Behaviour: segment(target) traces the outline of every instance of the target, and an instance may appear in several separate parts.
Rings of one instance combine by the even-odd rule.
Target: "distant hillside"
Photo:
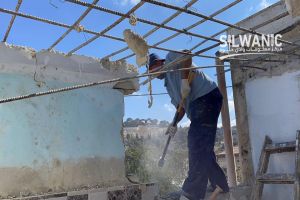
[[[128,118],[124,123],[124,133],[125,137],[128,134],[140,137],[153,137],[157,136],[159,137],[163,136],[166,130],[170,123],[170,122],[164,120],[160,121],[156,119],[141,119],[137,118],[137,119]],[[219,146],[221,151],[224,150],[224,139],[223,128],[217,128],[216,141],[216,146]],[[236,126],[232,126],[232,131],[233,143],[235,147],[238,143],[238,140],[237,135]],[[178,132],[181,132],[181,136],[187,135],[188,133],[188,127],[179,127]],[[186,137],[182,139],[186,140]]]

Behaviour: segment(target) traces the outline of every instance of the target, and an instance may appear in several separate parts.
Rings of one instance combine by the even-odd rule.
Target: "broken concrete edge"
[[[300,2],[297,0],[285,0],[285,2],[288,12],[289,10],[290,15],[292,15],[294,17],[298,17],[300,20],[299,16],[300,18]]]
[[[284,0],[281,0],[271,5],[240,21],[235,24],[236,25],[240,27],[244,27],[250,29],[250,30],[257,26],[259,26],[260,27],[257,29],[253,29],[260,32],[268,34],[277,32],[276,29],[284,29],[281,27],[287,27],[293,24],[298,23],[299,23],[299,17],[294,17],[290,14],[287,15],[287,16],[283,14],[289,11],[286,4],[285,4]],[[244,31],[232,28],[229,27],[226,31],[228,34],[235,35],[239,34],[244,33]],[[279,19],[275,20],[277,23],[275,27],[273,22],[276,18],[276,16],[280,16],[280,15],[284,15],[283,16]],[[262,27],[258,25],[264,24]],[[272,23],[273,23],[271,27],[271,24]]]
[[[67,55],[53,50],[51,51],[44,50],[36,51],[32,48],[12,45],[2,42],[0,45],[0,73],[17,73],[31,76],[38,82],[44,82],[54,80],[56,80],[74,84],[80,84],[108,80],[118,78],[135,76],[138,75],[137,68],[134,66],[123,61],[112,61],[79,55],[73,55],[67,56]],[[131,94],[139,89],[138,79],[132,79],[122,82],[117,82],[101,85],[103,87],[113,88],[121,90],[125,94]]]
[[[133,199],[139,200],[137,199],[146,200],[153,200],[158,198],[159,190],[157,183],[144,183],[142,184],[129,184],[121,186],[117,186],[104,188],[95,188],[75,191],[71,191],[58,193],[51,193],[40,195],[29,196],[25,197],[23,196],[18,197],[0,198],[4,200],[38,200],[43,199],[60,200],[64,199],[89,200],[108,200],[113,199],[116,195],[118,196],[123,195],[126,199],[130,199],[134,196],[139,197]]]

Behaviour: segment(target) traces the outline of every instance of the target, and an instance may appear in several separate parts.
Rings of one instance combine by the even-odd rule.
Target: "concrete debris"
[[[142,66],[142,65],[146,64],[147,60],[148,48],[148,46],[145,40],[139,35],[135,33],[129,29],[125,29],[123,33],[124,39],[128,45],[128,46],[136,55],[136,62],[138,66]]]
[[[126,63],[126,61],[119,61],[111,62],[108,60],[101,60],[97,58],[73,54],[69,56],[60,52],[52,50],[52,51],[43,50],[39,51],[26,47],[10,45],[5,43],[0,43],[0,73],[19,74],[33,76],[33,79],[37,82],[39,87],[41,87],[40,83],[51,81],[61,81],[69,83],[74,83],[78,84],[82,83],[95,82],[101,80],[107,80],[122,77],[137,75],[137,68],[134,66]],[[138,79],[132,80],[134,79],[122,82],[122,86],[118,85],[118,88],[124,88],[125,93],[131,93],[138,88]],[[111,83],[100,86],[103,87],[113,88],[119,83]]]
[[[106,69],[112,71],[117,71],[121,69],[121,68],[125,68],[127,70],[125,71],[131,72],[135,72],[135,73],[137,72],[137,68],[134,65],[130,64],[127,63],[126,60],[112,61],[109,60],[109,58],[105,58],[100,60],[100,64]]]
[[[293,18],[298,17],[300,17],[300,1],[298,0],[285,0],[286,6],[288,11]]]
[[[84,31],[84,26],[82,25],[78,25],[73,28],[79,33],[83,31]]]
[[[137,18],[133,12],[130,16],[129,21],[129,22],[132,26],[136,26],[137,24]]]

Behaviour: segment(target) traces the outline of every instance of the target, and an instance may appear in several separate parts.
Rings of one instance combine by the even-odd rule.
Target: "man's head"
[[[149,55],[149,61],[148,66],[149,64],[149,69],[150,73],[155,72],[156,72],[161,69],[161,66],[164,65],[165,59],[161,59],[157,54],[153,53]],[[157,77],[157,78],[162,79],[164,78],[164,74],[162,74]]]

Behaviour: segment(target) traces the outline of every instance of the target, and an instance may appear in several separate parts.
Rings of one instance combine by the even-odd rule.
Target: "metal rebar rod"
[[[146,2],[163,7],[176,10],[179,11],[181,11],[191,15],[197,16],[207,20],[211,21],[236,29],[250,33],[256,35],[262,36],[263,34],[259,32],[252,30],[239,26],[223,21],[203,14],[186,9],[180,8],[180,7],[165,3],[156,1],[157,0],[141,0],[145,2]],[[300,47],[300,45],[284,40],[280,39],[277,40],[283,43],[294,46],[296,46]]]
[[[79,24],[88,14],[92,9],[92,7],[88,7],[85,11],[73,24],[67,31],[52,44],[48,49],[49,52],[51,50],[60,42],[73,30],[74,30],[75,27],[79,25]],[[99,1],[100,0],[94,0],[92,4],[92,5],[96,5]]]
[[[137,18],[136,17],[137,21],[150,25],[162,28],[173,31],[196,37],[204,39],[206,39],[217,42],[220,42],[220,40],[213,38],[208,37],[204,35],[197,34],[195,33],[189,32],[183,29],[183,30],[178,29],[173,27],[162,24],[161,24],[147,20],[141,18]],[[109,9],[98,6],[92,5],[88,3],[77,0],[66,0],[66,1],[81,5],[86,6],[92,6],[95,10],[99,10],[105,12],[107,12],[113,14],[118,15],[125,18],[130,18],[130,16],[126,14],[121,13],[116,11],[110,10]]]
[[[10,10],[2,8],[0,8],[0,12],[1,12],[9,14],[18,16],[23,17],[25,18],[34,20],[50,24],[66,28],[72,27],[71,26],[51,20],[43,18],[38,17],[31,15],[18,12],[17,12]]]
[[[87,45],[101,36],[116,26],[121,22],[128,17],[145,3],[142,1],[140,1],[140,2],[128,11],[125,15],[121,17],[116,21],[112,24],[103,30],[98,34],[88,40],[75,48],[66,54],[69,55],[70,55],[83,47]],[[94,9],[96,7],[90,4]]]
[[[229,4],[221,9],[210,15],[210,17],[212,17],[216,16],[232,7],[238,3],[242,1],[243,0],[237,0]],[[182,33],[176,33],[158,42],[151,46],[157,46],[166,42],[176,37]],[[206,19],[203,19],[199,21],[183,29],[185,30],[189,30],[207,21]],[[117,54],[123,52],[123,50],[127,50],[128,48],[125,49],[125,48],[104,57],[109,57]],[[129,58],[135,55],[134,53],[122,58]],[[214,38],[216,36],[212,35],[214,36],[210,36],[210,38]],[[205,39],[205,41],[210,41],[207,39]],[[181,10],[180,12],[182,12]]]
[[[49,95],[51,94],[64,92],[83,88],[106,84],[108,83],[121,82],[133,79],[152,76],[157,76],[163,73],[189,70],[198,69],[203,68],[201,69],[207,68],[224,67],[224,65],[220,66],[216,65],[207,65],[209,66],[192,67],[177,69],[171,69],[163,71],[150,73],[133,76],[124,77],[111,79],[102,81],[93,82],[71,86],[55,89],[50,90],[42,92],[38,92],[19,96],[11,97],[3,99],[0,99],[0,104],[5,103],[36,97],[41,96]],[[227,68],[230,65],[226,65]]]
[[[156,96],[162,95],[166,95],[169,94],[165,92],[163,93],[156,93],[148,94],[150,93],[142,94],[135,94],[127,95],[124,97],[130,97],[145,96],[151,96],[149,95]]]
[[[7,39],[9,35],[11,29],[15,20],[16,16],[17,15],[13,15],[11,19],[8,27],[4,37],[2,41],[2,42],[6,42]],[[22,0],[18,0],[18,2],[15,9],[15,12],[18,12],[20,7],[22,3]]]
[[[162,22],[161,24],[165,25],[166,24],[182,13],[181,11],[178,11],[176,12]],[[107,58],[108,58],[123,52],[127,50],[128,49],[130,48],[127,47],[125,47],[108,55],[103,57],[104,59]],[[156,27],[154,28],[146,33],[146,34],[143,35],[143,38],[146,38],[155,32],[160,29],[160,27]],[[187,8],[191,6],[199,0],[191,0],[191,1],[183,7]]]
[[[0,12],[1,12],[9,14],[14,15],[25,18],[33,20],[38,21],[49,24],[65,28],[71,28],[71,25],[69,25],[62,23],[47,19],[38,17],[31,15],[18,12],[13,11],[11,10],[0,8]],[[125,41],[121,38],[116,37],[104,34],[105,35],[101,35],[104,37],[124,42]],[[90,34],[97,35],[101,36],[100,33],[86,29],[85,28],[82,32],[88,33]]]

